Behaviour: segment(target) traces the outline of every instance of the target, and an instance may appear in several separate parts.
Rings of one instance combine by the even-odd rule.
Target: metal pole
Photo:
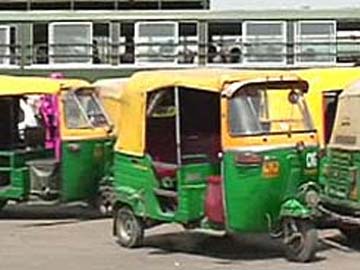
[[[180,165],[181,165],[182,161],[181,160],[181,135],[180,116],[180,106],[179,95],[179,91],[178,87],[175,87],[174,91],[175,97],[175,102],[176,120],[176,130],[175,128],[176,136],[176,144],[177,164]]]

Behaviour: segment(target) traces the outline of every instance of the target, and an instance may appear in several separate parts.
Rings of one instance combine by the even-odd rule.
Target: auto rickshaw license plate
[[[279,175],[279,168],[280,170],[279,162],[277,161],[271,160],[269,161],[264,161],[262,168],[263,174],[266,177],[275,177]]]

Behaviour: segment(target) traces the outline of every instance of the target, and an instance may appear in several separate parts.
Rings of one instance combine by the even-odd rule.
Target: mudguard
[[[282,205],[280,213],[280,217],[287,217],[304,218],[308,218],[313,217],[315,213],[316,205],[308,205],[306,198],[306,194],[311,191],[319,194],[320,187],[317,183],[310,181],[305,183],[298,188],[298,193],[295,198],[287,199]]]
[[[122,206],[126,205],[132,209],[137,216],[144,216],[145,214],[145,206],[143,196],[144,198],[144,190],[136,190],[132,188],[126,187],[117,187],[116,190],[116,195],[117,197],[114,203],[113,207],[114,211],[113,213],[114,217],[113,228],[113,234],[115,237],[117,229],[117,228],[115,220],[116,220],[117,216],[117,209]]]
[[[145,192],[143,189],[137,190],[130,187],[122,186],[123,187],[118,187],[116,188],[116,192],[117,198],[116,203],[119,203],[123,205],[128,205],[134,212],[136,216],[144,216],[145,214],[145,207],[144,200]]]
[[[296,199],[289,199],[283,203],[280,212],[280,217],[282,218],[286,217],[305,218],[309,218],[312,214],[312,213],[311,209],[306,206],[298,200]]]

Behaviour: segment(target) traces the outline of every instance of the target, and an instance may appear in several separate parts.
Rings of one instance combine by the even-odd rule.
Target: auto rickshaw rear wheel
[[[116,234],[119,245],[129,248],[133,248],[141,246],[143,244],[144,232],[144,225],[141,219],[135,216],[134,212],[128,206],[124,206],[119,208],[115,215],[116,229]]]
[[[318,240],[318,236],[317,231],[313,223],[309,220],[301,219],[289,218],[284,220],[283,224],[284,236],[284,242],[286,246],[285,253],[288,260],[298,262],[308,262],[314,259]]]

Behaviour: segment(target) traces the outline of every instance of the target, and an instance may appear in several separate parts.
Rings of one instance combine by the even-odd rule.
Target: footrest
[[[177,192],[169,190],[161,189],[157,188],[154,188],[154,192],[156,195],[170,198],[177,198]]]

